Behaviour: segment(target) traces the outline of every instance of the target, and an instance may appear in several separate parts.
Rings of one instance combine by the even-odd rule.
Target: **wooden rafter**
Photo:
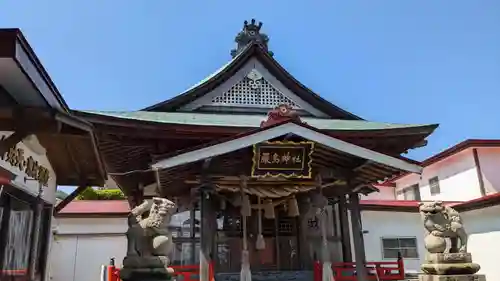
[[[65,207],[71,202],[79,195],[89,186],[85,185],[80,185],[71,193],[54,207],[54,212],[53,210],[54,215],[56,215]]]

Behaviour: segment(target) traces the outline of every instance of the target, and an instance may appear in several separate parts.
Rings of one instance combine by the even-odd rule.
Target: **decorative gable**
[[[274,108],[280,105],[286,104],[295,109],[300,109],[299,105],[291,99],[283,94],[264,78],[262,74],[255,69],[252,69],[243,79],[234,85],[228,90],[219,95],[212,98],[211,105],[218,106],[234,106],[270,108]]]
[[[228,79],[209,92],[181,107],[182,111],[224,112],[253,113],[259,113],[266,114],[270,110],[282,105],[287,105],[298,112],[301,115],[308,115],[318,117],[326,117],[327,115],[302,99],[285,86],[275,77],[255,58],[252,58]]]

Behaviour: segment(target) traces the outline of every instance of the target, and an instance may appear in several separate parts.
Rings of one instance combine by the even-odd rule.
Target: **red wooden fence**
[[[373,281],[390,281],[403,280],[405,279],[405,275],[403,259],[399,258],[396,262],[370,262],[366,263],[366,266],[368,274],[368,280]],[[356,264],[353,262],[348,262],[344,263],[332,263],[332,269],[335,281],[357,281],[356,270]],[[185,265],[181,266],[171,266],[174,270],[174,276],[182,276],[182,281],[199,281],[199,265]],[[104,277],[100,281],[122,281],[119,277],[119,269],[113,265],[106,266]],[[313,275],[314,281],[322,281],[322,262],[316,261],[314,265]],[[210,281],[215,281],[214,278],[213,264],[210,264],[209,269]]]
[[[379,281],[388,281],[403,280],[405,279],[405,275],[403,259],[399,258],[396,262],[370,262],[366,263],[366,266],[368,274],[368,280]],[[356,264],[353,262],[349,262],[345,263],[332,263],[332,269],[335,281],[357,281],[356,270]],[[322,263],[318,261],[314,263],[314,281],[322,281]]]
[[[182,276],[181,280],[186,281],[199,281],[199,275],[200,271],[199,269],[199,265],[184,265],[180,266],[170,266],[174,271],[174,276]],[[100,281],[121,281],[119,274],[120,269],[111,264],[106,267],[105,280]],[[211,263],[209,266],[209,271],[210,281],[215,281],[214,278],[213,266]]]

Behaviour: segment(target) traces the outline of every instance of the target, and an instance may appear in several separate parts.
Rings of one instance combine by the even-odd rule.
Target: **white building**
[[[461,212],[469,237],[469,250],[473,255],[474,260],[482,266],[480,273],[487,274],[488,280],[500,280],[500,268],[492,258],[500,249],[500,193],[495,192],[500,188],[500,178],[494,172],[500,160],[500,140],[467,140],[422,162],[424,169],[423,176],[407,174],[378,186],[381,192],[371,194],[361,200],[363,208],[362,217],[367,261],[387,261],[394,260],[394,254],[400,252],[404,255],[405,268],[408,273],[417,273],[424,258],[423,231],[418,210],[418,196],[423,200],[443,200]],[[57,230],[56,238],[51,251],[51,280],[58,281],[68,280],[81,281],[87,280],[89,276],[99,276],[100,264],[107,264],[112,256],[116,259],[117,266],[120,266],[126,250],[126,239],[124,235],[127,228],[126,217],[128,210],[128,203],[124,201],[74,201],[61,211],[55,221]],[[179,227],[177,246],[173,254],[173,259],[180,264],[189,264],[198,251],[190,247],[190,243],[183,243],[184,232],[189,233],[190,224],[183,219],[189,216],[185,213],[174,218],[174,224]]]
[[[500,191],[500,173],[498,173],[500,160],[500,140],[466,140],[422,162],[424,169],[422,175],[410,174],[404,175],[392,180],[396,191],[396,198],[402,200],[425,200],[464,201],[479,198]]]

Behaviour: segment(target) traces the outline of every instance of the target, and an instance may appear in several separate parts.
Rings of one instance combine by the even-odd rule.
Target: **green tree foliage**
[[[125,198],[124,194],[123,193],[120,189],[107,189],[97,190],[90,187],[89,187],[83,191],[77,198],[79,200],[124,200]]]
[[[56,193],[56,198],[59,199],[63,200],[64,199],[69,195],[63,191],[59,190],[57,190]]]

